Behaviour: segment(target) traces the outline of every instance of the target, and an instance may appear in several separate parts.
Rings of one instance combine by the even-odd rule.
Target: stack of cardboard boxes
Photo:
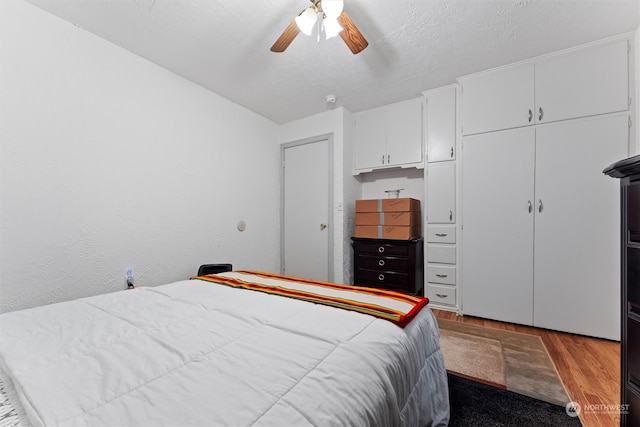
[[[412,198],[391,198],[383,199],[356,200],[355,238],[374,238],[404,240],[409,240],[421,237],[421,220],[420,201]]]

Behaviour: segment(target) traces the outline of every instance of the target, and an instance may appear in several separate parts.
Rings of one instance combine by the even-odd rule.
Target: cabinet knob
[[[539,115],[538,120],[541,121],[543,117],[544,113],[542,108],[540,106],[539,111]]]
[[[383,253],[385,250],[386,249],[382,246],[381,245],[378,249],[379,253]]]
[[[528,115],[528,119],[529,123],[531,123],[533,118],[533,112],[530,108],[528,111],[529,117]]]
[[[532,203],[529,199],[528,204],[528,212],[531,213],[533,208]]]
[[[384,281],[385,276],[382,274],[381,273],[378,277],[379,281]]]
[[[323,230],[327,228],[327,224],[325,223],[321,223],[320,225],[320,229]]]
[[[540,213],[542,212],[544,208],[543,203],[541,199],[539,199],[539,201],[538,212]]]
[[[383,153],[382,158],[382,163],[384,166],[385,162],[385,157]]]
[[[383,266],[385,265],[385,261],[383,260],[379,260],[378,264],[380,265],[378,266]]]
[[[453,214],[451,209],[449,215],[449,219],[451,222],[453,218]]]
[[[450,157],[453,158],[454,156],[454,149],[455,148],[451,147],[450,152]]]

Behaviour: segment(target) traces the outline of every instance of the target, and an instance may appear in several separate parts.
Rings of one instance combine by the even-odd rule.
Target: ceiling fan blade
[[[367,41],[358,29],[345,11],[344,10],[337,19],[343,29],[340,33],[341,37],[354,55],[365,49],[368,45]]]
[[[294,19],[285,29],[280,36],[272,46],[270,50],[277,53],[284,52],[298,34],[300,31]]]

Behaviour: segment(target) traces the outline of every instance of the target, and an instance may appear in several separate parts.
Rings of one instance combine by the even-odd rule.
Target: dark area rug
[[[578,418],[567,415],[565,407],[556,405],[506,390],[494,387],[454,375],[448,373],[451,411],[450,427],[475,427],[494,426],[541,427],[545,426],[554,427],[564,427],[583,426]]]

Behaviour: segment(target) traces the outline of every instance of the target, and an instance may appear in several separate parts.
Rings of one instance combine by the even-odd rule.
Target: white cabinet
[[[441,162],[443,163],[430,164],[427,171],[427,222],[430,224],[451,224],[455,223],[455,162]]]
[[[461,123],[463,135],[468,135],[589,116],[624,111],[629,109],[628,56],[629,41],[617,40],[566,52],[461,78]]]
[[[457,287],[457,270],[458,256],[456,216],[456,130],[456,105],[457,85],[452,85],[423,92],[426,101],[427,141],[426,198],[426,235],[427,239],[426,260],[426,294],[429,298],[431,306],[441,309],[457,311],[459,295]]]
[[[423,117],[422,99],[413,99],[354,114],[355,120],[354,168],[355,174],[383,168],[396,167],[412,167],[421,166],[423,159]]]
[[[423,92],[426,102],[427,132],[426,130],[427,160],[428,163],[454,160],[456,148],[456,123],[455,119],[456,105],[456,85],[451,85],[441,88]]]
[[[535,118],[538,124],[574,118],[590,116],[612,112],[626,111],[629,107],[628,43],[625,39],[614,43],[602,45],[580,50],[570,54],[557,56],[537,62],[535,66],[535,98],[536,105]]]
[[[462,277],[464,281],[463,312],[471,315],[617,340],[619,336],[619,247],[616,231],[619,226],[618,191],[616,183],[602,174],[603,168],[628,154],[628,115],[623,114],[564,122],[542,127],[531,127],[472,136],[463,138],[462,202],[464,207],[463,218]]]
[[[461,123],[463,134],[469,135],[502,129],[506,129],[524,126],[534,123],[534,68],[532,64],[513,66],[468,77],[459,79],[461,86]]]

